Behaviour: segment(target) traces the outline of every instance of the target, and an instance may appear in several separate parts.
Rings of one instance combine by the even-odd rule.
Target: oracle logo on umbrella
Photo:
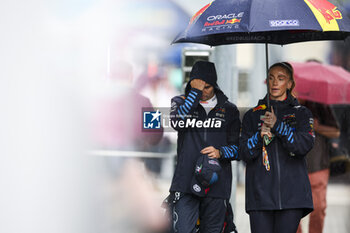
[[[242,18],[244,14],[244,12],[241,12],[237,14],[236,13],[232,13],[225,15],[227,14],[223,15],[213,15],[208,17],[207,20],[207,21],[222,20],[226,20],[238,18]]]

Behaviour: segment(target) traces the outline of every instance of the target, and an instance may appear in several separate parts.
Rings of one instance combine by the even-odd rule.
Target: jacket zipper
[[[218,104],[207,113],[209,114],[206,114],[206,116],[205,120],[207,120],[209,117],[209,115],[211,112],[212,111],[215,109],[217,109],[215,108],[219,105]],[[207,130],[208,129],[204,128],[204,138],[205,144],[207,141]]]
[[[280,170],[279,155],[278,150],[278,146],[276,141],[275,146],[277,167],[278,184],[278,199],[279,207],[280,211],[282,209],[281,198],[281,185]],[[276,107],[275,114],[277,118],[277,109]]]
[[[204,140],[206,144],[207,142],[207,128],[204,128]],[[211,111],[209,111],[207,115],[206,113],[206,117],[205,120],[209,119],[209,115]]]
[[[204,142],[207,143],[207,130],[208,129],[204,128]],[[206,112],[204,108],[203,108],[206,115],[205,120],[207,120],[209,116],[210,111],[209,110],[208,115]]]

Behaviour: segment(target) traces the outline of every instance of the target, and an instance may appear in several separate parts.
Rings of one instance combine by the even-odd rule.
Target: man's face
[[[214,87],[211,85],[206,83],[203,90],[201,100],[204,101],[211,99],[214,95]]]

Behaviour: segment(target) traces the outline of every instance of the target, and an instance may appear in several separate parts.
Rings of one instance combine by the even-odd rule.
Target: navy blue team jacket
[[[239,160],[238,151],[240,128],[241,125],[239,117],[239,112],[237,108],[233,103],[229,102],[227,98],[220,89],[216,88],[215,92],[218,99],[218,103],[215,108],[210,111],[207,116],[204,108],[199,104],[202,92],[194,88],[186,88],[186,95],[177,96],[171,99],[171,117],[172,127],[178,131],[177,152],[177,163],[171,186],[169,191],[176,191],[186,193],[191,193],[191,182],[194,172],[196,161],[201,154],[200,151],[207,146],[212,146],[221,150],[221,158],[219,159],[222,169],[218,174],[219,180],[212,185],[207,193],[207,197],[212,197],[226,199],[230,198],[232,181],[231,160]],[[203,129],[198,127],[179,127],[178,123],[182,121],[192,120],[197,119],[202,121],[211,120],[211,125],[215,121],[216,123],[221,122],[221,127],[217,128],[212,127]]]
[[[266,113],[266,98],[259,101],[258,106],[248,111],[244,116],[242,126],[242,133],[240,141],[240,158],[246,162],[246,211],[263,210],[304,209],[304,216],[313,210],[313,205],[311,189],[308,177],[305,156],[312,148],[314,144],[313,118],[311,113],[306,107],[299,105],[298,101],[288,93],[288,98],[284,101],[271,101],[271,104],[277,117],[277,121],[271,131],[275,136],[271,143],[266,148],[270,164],[270,171],[267,171],[263,163],[262,152],[263,140],[260,135],[261,126],[263,122],[260,117]]]

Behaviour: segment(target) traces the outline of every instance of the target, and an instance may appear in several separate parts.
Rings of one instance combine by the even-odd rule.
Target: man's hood
[[[214,63],[206,61],[197,61],[193,66],[191,71],[190,74],[190,79],[187,84],[185,90],[185,95],[187,96],[191,88],[190,82],[194,79],[200,79],[213,86],[215,90],[220,90],[220,89],[217,84],[217,75]]]

